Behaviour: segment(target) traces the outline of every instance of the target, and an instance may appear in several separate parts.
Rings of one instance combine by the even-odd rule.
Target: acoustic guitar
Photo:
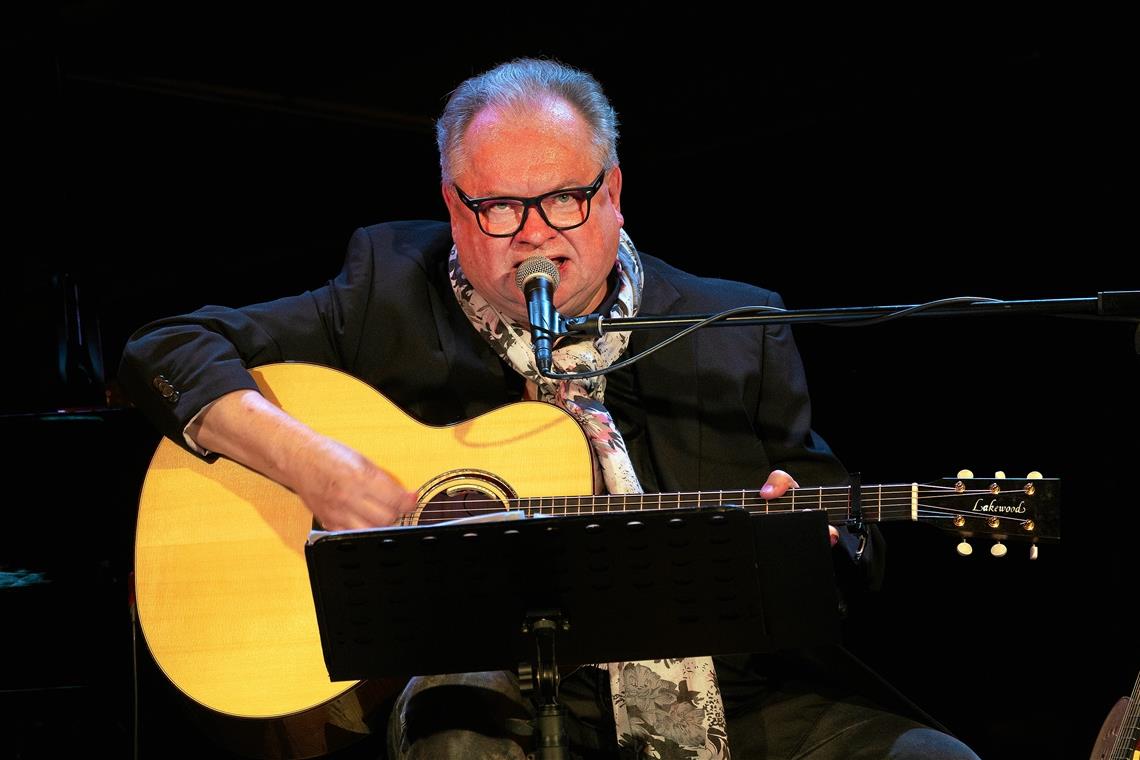
[[[1099,732],[1090,760],[1140,760],[1140,676],[1138,676],[1130,696],[1120,698],[1106,717]]]
[[[296,494],[254,471],[224,458],[208,464],[166,439],[157,447],[141,490],[135,553],[135,578],[138,618],[150,653],[169,681],[201,708],[208,723],[225,729],[219,738],[242,753],[273,757],[307,757],[323,754],[370,731],[368,706],[389,696],[399,685],[328,680],[303,549],[314,520]],[[342,372],[314,365],[285,363],[250,370],[264,396],[309,426],[363,453],[420,495],[420,508],[407,522],[442,520],[488,510],[520,510],[552,514],[735,505],[760,513],[825,509],[832,525],[845,525],[852,517],[852,488],[797,488],[778,499],[763,501],[755,490],[595,496],[590,446],[575,420],[561,409],[538,401],[512,404],[460,424],[437,428],[419,423],[366,384]],[[927,484],[861,486],[861,517],[867,522],[898,520],[924,522],[968,536],[991,536],[999,542],[1021,540],[1035,544],[1059,538],[1057,480],[954,478]],[[534,451],[546,452],[541,468],[534,466]]]

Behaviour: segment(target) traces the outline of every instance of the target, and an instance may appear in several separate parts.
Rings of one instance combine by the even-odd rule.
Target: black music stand
[[[519,669],[532,674],[540,705],[535,726],[537,758],[566,758],[557,692],[558,666],[761,651],[839,641],[838,601],[823,510],[752,516],[738,508],[660,510],[313,534],[305,549],[326,664],[331,680]]]

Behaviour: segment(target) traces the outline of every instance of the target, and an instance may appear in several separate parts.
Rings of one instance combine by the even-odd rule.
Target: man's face
[[[589,313],[605,298],[607,278],[614,265],[623,218],[620,211],[621,174],[617,166],[607,174],[598,193],[592,198],[589,218],[582,226],[562,232],[551,228],[534,208],[529,209],[524,226],[512,237],[494,238],[481,232],[474,214],[461,202],[449,182],[442,187],[461,266],[474,288],[496,308],[521,324],[529,323],[524,299],[514,280],[519,263],[539,254],[559,265],[560,283],[555,293],[555,306],[565,317]],[[455,183],[471,198],[495,196],[532,197],[559,189],[591,185],[602,168],[587,125],[572,107],[560,100],[551,100],[524,114],[485,109],[474,118],[463,137],[467,159],[455,169]]]

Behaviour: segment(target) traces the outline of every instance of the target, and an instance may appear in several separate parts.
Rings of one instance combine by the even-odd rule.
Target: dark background
[[[137,490],[156,436],[119,395],[113,376],[128,333],[146,321],[211,303],[238,305],[315,287],[336,273],[353,228],[393,218],[443,218],[432,125],[450,89],[462,79],[516,55],[549,55],[595,73],[620,114],[626,229],[640,248],[700,274],[747,280],[781,292],[790,308],[917,303],[958,294],[1008,299],[1077,298],[1137,287],[1129,251],[1110,230],[1116,207],[1097,185],[1072,178],[1090,140],[1111,147],[1116,131],[1075,106],[1079,84],[1066,40],[1031,25],[833,17],[792,25],[708,5],[682,16],[653,7],[576,7],[556,16],[522,6],[343,14],[315,5],[288,14],[201,4],[175,11],[126,2],[65,3],[10,24],[0,50],[8,109],[3,295],[7,330],[1,403],[9,529],[0,544],[0,570],[41,572],[46,582],[0,591],[4,654],[0,696],[19,757],[49,757],[96,746],[126,757],[131,737],[131,654],[126,592]],[[986,757],[1087,757],[1101,720],[1137,674],[1131,533],[1140,369],[1134,323],[1040,317],[913,320],[862,329],[798,326],[820,432],[866,483],[931,480],[968,466],[981,476],[1037,470],[1063,479],[1065,540],[1031,564],[1020,544],[998,561],[981,541],[969,561],[954,555],[955,538],[922,526],[884,526],[891,552],[886,587],[853,608],[846,628],[852,649]],[[142,754],[169,757],[192,744],[168,694],[143,670]],[[1103,200],[1094,216],[1078,212],[1091,199]]]

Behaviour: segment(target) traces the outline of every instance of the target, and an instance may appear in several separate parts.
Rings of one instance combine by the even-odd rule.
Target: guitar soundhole
[[[478,516],[512,509],[511,501],[518,497],[506,482],[492,473],[478,470],[468,470],[444,473],[423,486],[419,491],[419,509],[409,518],[405,518],[406,524],[425,524]]]
[[[476,489],[462,488],[439,494],[423,507],[419,523],[432,522],[476,516],[493,512],[501,512],[505,507],[492,494]]]

